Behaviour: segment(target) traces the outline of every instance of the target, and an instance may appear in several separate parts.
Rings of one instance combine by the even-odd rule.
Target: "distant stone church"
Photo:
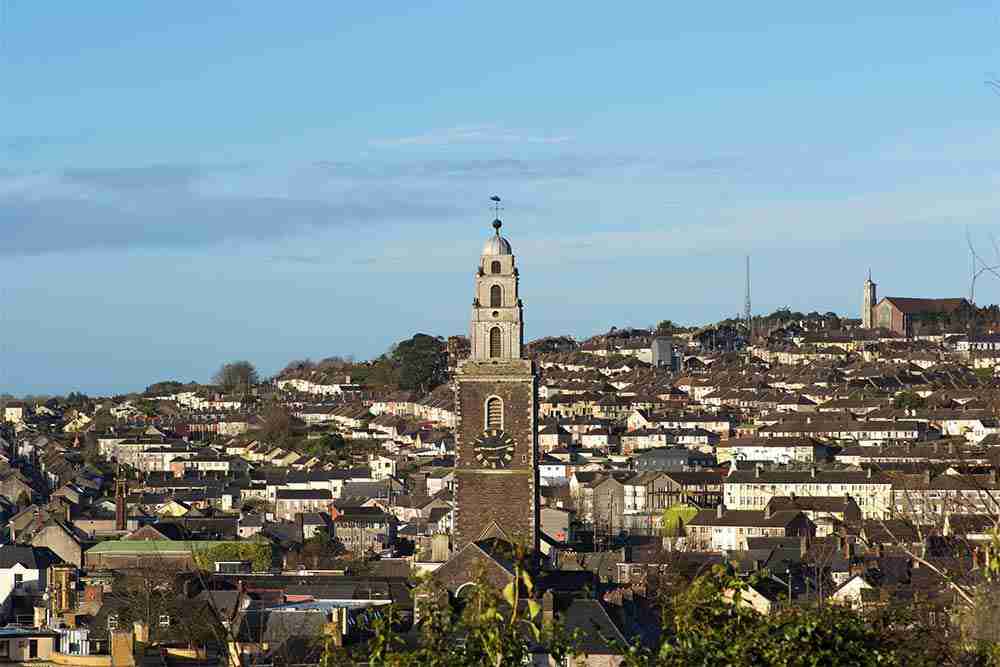
[[[862,326],[869,329],[876,328],[886,329],[899,335],[909,337],[914,335],[914,324],[918,319],[939,316],[949,316],[970,305],[965,298],[927,298],[885,297],[877,301],[877,285],[873,282],[869,271],[868,279],[864,282],[862,312]]]

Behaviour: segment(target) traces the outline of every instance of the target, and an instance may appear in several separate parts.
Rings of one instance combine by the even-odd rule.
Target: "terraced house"
[[[870,519],[889,518],[893,503],[893,483],[891,477],[870,468],[863,471],[824,471],[814,467],[805,471],[766,471],[759,467],[752,471],[733,471],[725,480],[723,492],[724,504],[732,510],[763,510],[774,496],[836,496],[840,497],[849,496],[856,502],[864,517]]]

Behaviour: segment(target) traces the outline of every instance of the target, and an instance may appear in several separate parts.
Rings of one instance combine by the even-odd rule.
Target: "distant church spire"
[[[876,284],[873,282],[871,270],[869,267],[868,276],[863,288],[863,300],[861,312],[862,328],[874,328],[874,310],[877,300]]]

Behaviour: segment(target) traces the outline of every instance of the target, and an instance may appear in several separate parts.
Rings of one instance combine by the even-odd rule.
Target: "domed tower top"
[[[505,238],[500,235],[500,229],[502,225],[502,221],[498,218],[493,221],[492,225],[496,233],[488,239],[483,248],[482,256],[507,256],[512,255],[511,245]]]

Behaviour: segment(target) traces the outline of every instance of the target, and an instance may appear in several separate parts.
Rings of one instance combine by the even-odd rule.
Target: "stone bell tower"
[[[862,328],[874,328],[874,314],[873,310],[876,303],[876,293],[877,285],[872,281],[871,272],[869,269],[868,277],[864,284],[863,291],[862,318]]]
[[[537,374],[533,362],[522,357],[523,333],[523,307],[519,295],[519,275],[509,242],[499,234],[502,224],[499,218],[493,221],[494,233],[485,243],[475,272],[470,331],[471,353],[455,373],[456,410],[459,420],[456,436],[456,507],[454,547],[457,551],[470,542],[495,537],[537,551],[539,523],[537,420]]]

